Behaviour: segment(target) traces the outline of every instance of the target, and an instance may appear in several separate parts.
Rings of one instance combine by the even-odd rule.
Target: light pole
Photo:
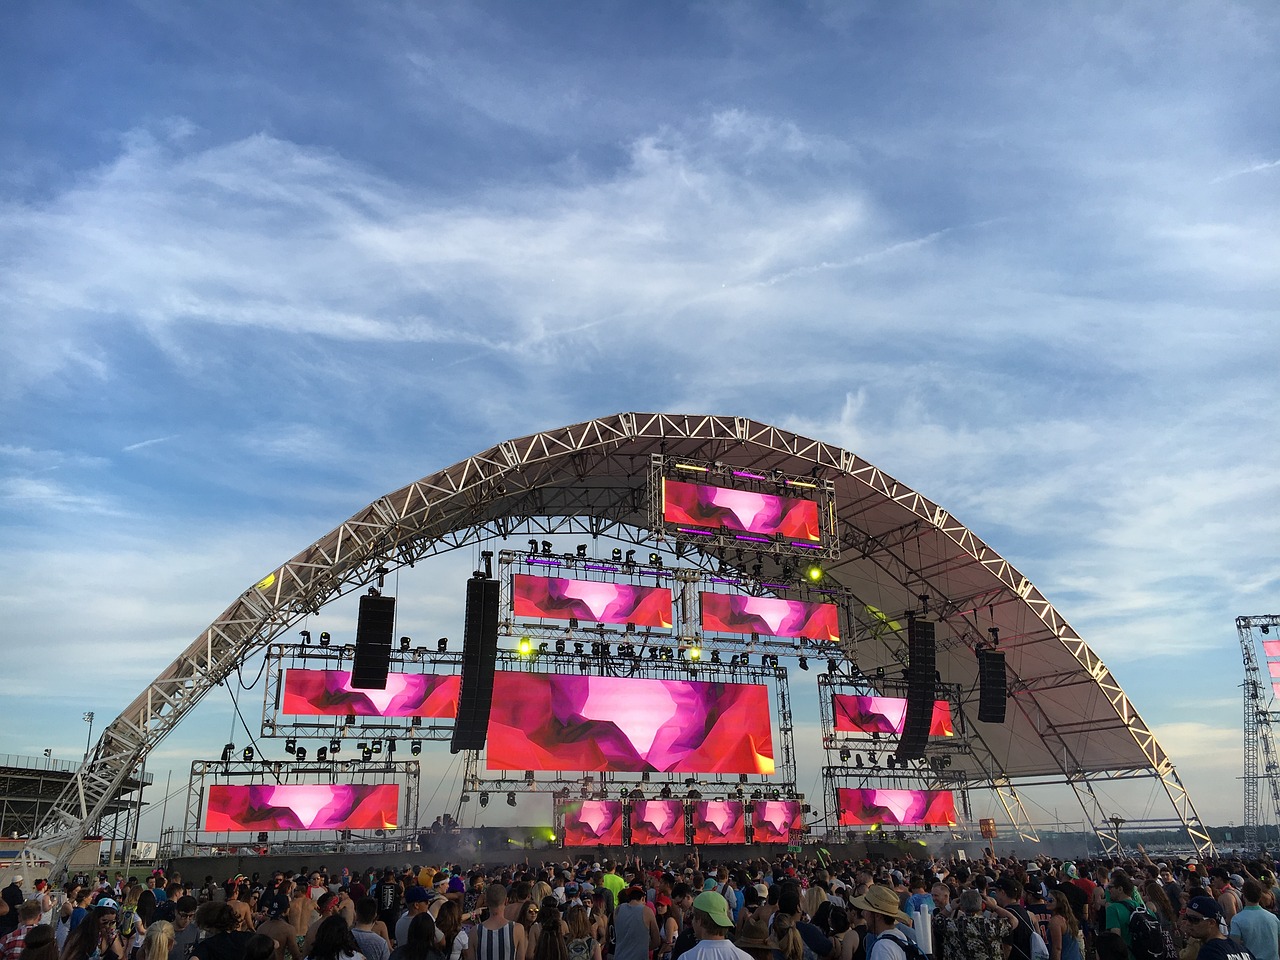
[[[90,751],[93,726],[95,715],[91,710],[82,715],[82,720],[88,724],[88,732],[86,742],[85,758],[87,759]]]

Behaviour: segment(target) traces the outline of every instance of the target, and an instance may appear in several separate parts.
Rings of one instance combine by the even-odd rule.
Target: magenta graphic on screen
[[[380,690],[353,689],[351,685],[351,672],[337,670],[288,669],[285,674],[282,713],[292,715],[317,716],[354,714],[358,716],[452,718],[456,717],[460,688],[460,676],[388,673],[386,689]]]
[[[818,542],[820,538],[818,504],[812,500],[783,497],[743,490],[669,480],[663,482],[664,505],[664,520],[668,523],[770,536],[776,535],[793,540]]]
[[[635,845],[674,844],[685,845],[685,818],[683,801],[678,800],[634,801],[631,806],[631,842]]]
[[[901,734],[904,728],[907,700],[902,698],[861,695],[833,694],[833,703],[836,731],[887,734]],[[949,701],[936,699],[933,707],[929,732],[931,736],[954,737],[954,731]]]
[[[758,843],[785,843],[789,841],[793,832],[800,834],[803,829],[803,820],[802,805],[799,801],[755,801],[753,811],[754,841]]]
[[[693,820],[694,844],[742,844],[746,842],[744,811],[744,803],[737,801],[700,801],[694,804]]]
[[[629,624],[653,628],[670,628],[672,624],[672,594],[669,588],[515,574],[513,580],[513,611],[516,616],[563,620],[577,620],[616,624]]]
[[[488,769],[689,773],[773,773],[775,769],[767,688],[761,684],[734,684],[678,680],[499,672],[495,674],[486,750]]]
[[[238,831],[288,831],[362,829],[384,829],[397,826],[399,789],[397,784],[313,785],[211,785],[208,792],[205,830],[213,832]]]
[[[755,634],[791,638],[803,638],[825,641],[839,641],[838,610],[835,604],[806,602],[774,598],[721,593],[700,593],[702,631],[742,634]]]
[[[914,825],[950,826],[956,824],[956,813],[952,791],[939,791],[839,788],[838,792],[839,824],[852,826],[871,825],[903,826]]]
[[[621,801],[598,801],[589,800],[565,804],[564,809],[564,846],[621,845],[623,832],[623,810]]]

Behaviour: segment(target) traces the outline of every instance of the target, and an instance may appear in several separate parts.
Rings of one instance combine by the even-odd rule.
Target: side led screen
[[[834,694],[833,701],[836,732],[847,732],[885,734],[902,734],[904,727],[907,701],[903,698],[875,696]],[[954,733],[950,705],[947,700],[936,700],[933,706],[929,734],[933,736],[952,737]]]
[[[623,837],[623,810],[621,801],[593,801],[589,800],[564,805],[564,846],[621,845]]]
[[[840,825],[863,826],[879,825],[894,826],[921,825],[951,826],[956,824],[956,813],[952,791],[936,791],[838,788],[839,821]]]
[[[818,504],[812,500],[783,497],[743,490],[670,480],[663,482],[663,514],[665,522],[702,528],[720,529],[770,537],[779,536],[790,539],[817,543],[820,538]]]
[[[452,718],[456,717],[460,687],[460,677],[455,675],[388,674],[386,689],[352,689],[350,672],[335,670],[289,669],[285,673],[282,714],[307,716],[354,715],[358,716]]]
[[[624,624],[663,629],[672,627],[672,594],[669,588],[515,574],[513,578],[513,612],[518,617],[590,621],[603,623]]]
[[[795,801],[755,801],[754,806],[753,819],[754,841],[758,843],[788,843],[793,832],[799,834],[803,829],[802,803]]]
[[[358,784],[354,785],[211,785],[208,791],[205,830],[213,832],[236,831],[288,831],[391,828],[397,826],[399,789],[397,784]]]
[[[486,750],[488,769],[688,773],[774,773],[768,689],[762,684],[736,684],[675,680],[499,672],[495,674]]]
[[[825,641],[839,641],[838,610],[835,604],[797,601],[774,598],[721,593],[701,593],[701,624],[704,632],[720,632],[740,634],[756,634],[790,638],[803,638]]]
[[[694,806],[693,827],[695,844],[744,844],[746,840],[744,812],[744,804],[737,801],[699,801]]]
[[[635,801],[631,807],[631,842],[635,845],[674,844],[684,845],[686,841],[684,806],[681,800]]]

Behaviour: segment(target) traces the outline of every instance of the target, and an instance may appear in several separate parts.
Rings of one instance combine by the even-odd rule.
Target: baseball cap
[[[718,892],[713,890],[709,890],[701,893],[694,899],[693,904],[694,909],[704,912],[716,926],[724,928],[732,928],[734,924],[728,913],[728,907],[726,899]]]
[[[406,903],[417,903],[426,902],[429,898],[428,892],[421,886],[415,885],[408,888],[404,898]]]
[[[1187,904],[1187,911],[1194,912],[1207,919],[1220,919],[1222,915],[1221,907],[1214,898],[1207,896],[1195,896]]]
[[[465,884],[461,877],[455,876],[449,879],[448,892],[451,893],[465,893]]]

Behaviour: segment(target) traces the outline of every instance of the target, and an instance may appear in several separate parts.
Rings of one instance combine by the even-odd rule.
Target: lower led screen
[[[741,634],[756,634],[790,638],[803,638],[825,641],[839,641],[838,608],[834,604],[720,593],[701,593],[701,624],[704,632],[721,632]]]
[[[623,810],[621,801],[595,801],[590,800],[566,804],[564,808],[564,846],[621,845],[623,836]]]
[[[788,843],[793,832],[798,833],[802,832],[803,826],[802,804],[798,801],[756,801],[754,805],[753,818],[754,841],[758,843]]]
[[[350,672],[335,670],[289,669],[285,674],[282,713],[291,715],[314,716],[345,715],[393,717],[455,718],[457,711],[461,677],[454,675],[388,673],[386,689],[352,689]]]
[[[515,616],[564,620],[577,620],[665,629],[672,627],[672,594],[669,588],[515,574],[513,578],[513,611]]]
[[[693,828],[695,844],[744,844],[746,840],[744,812],[744,804],[737,801],[700,801],[694,805]]]
[[[957,824],[952,791],[938,791],[838,788],[839,821],[841,825],[864,826],[879,825],[896,826],[919,825],[949,826]]]
[[[886,734],[901,734],[904,729],[907,699],[891,697],[836,694],[832,696],[836,732],[852,732]],[[954,736],[950,704],[945,700],[936,700],[933,706],[929,734],[933,736]]]
[[[775,768],[767,687],[761,684],[734,684],[676,680],[496,672],[487,737],[486,762],[489,770],[548,770],[730,774],[741,773],[773,774]]]
[[[684,845],[686,841],[684,803],[679,800],[634,801],[631,808],[631,842],[635,845],[674,844]]]
[[[781,536],[789,539],[817,543],[820,538],[818,504],[811,500],[785,497],[737,489],[670,480],[663,480],[663,512],[665,522],[703,528],[722,529],[766,536]]]
[[[354,785],[211,785],[208,792],[205,830],[213,832],[236,831],[284,831],[358,829],[384,829],[397,826],[399,789],[397,784],[358,784]]]

